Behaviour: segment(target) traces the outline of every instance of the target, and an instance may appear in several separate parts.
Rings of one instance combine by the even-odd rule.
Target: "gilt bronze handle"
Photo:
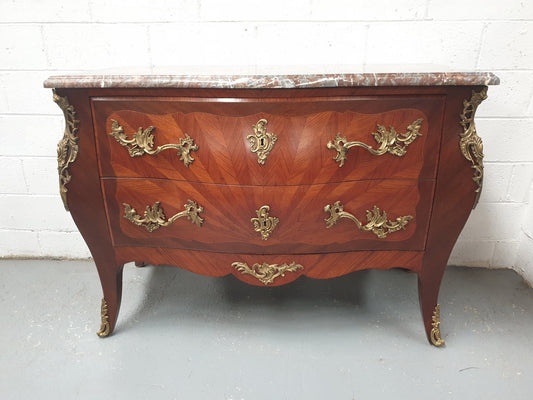
[[[198,215],[203,211],[203,207],[199,206],[191,200],[190,200],[184,205],[185,210],[174,215],[167,220],[163,210],[160,206],[160,202],[156,202],[152,207],[147,206],[144,213],[144,218],[137,214],[136,210],[126,203],[122,203],[125,209],[125,213],[124,217],[136,225],[145,227],[147,231],[152,232],[162,227],[168,226],[178,219],[186,216],[192,223],[200,227],[201,227],[204,220]]]
[[[334,140],[327,143],[327,148],[331,150],[336,150],[337,154],[333,159],[340,163],[339,167],[343,166],[346,159],[346,154],[351,147],[359,146],[364,148],[374,155],[380,156],[387,153],[400,157],[405,156],[408,147],[417,137],[422,135],[419,131],[423,119],[419,119],[408,125],[406,133],[398,133],[392,125],[389,132],[384,126],[378,124],[377,132],[371,133],[379,146],[376,150],[365,143],[356,141],[350,142],[338,132]]]
[[[189,152],[198,150],[198,146],[194,144],[194,140],[187,134],[185,132],[185,138],[179,138],[180,144],[165,144],[154,149],[154,138],[152,131],[155,129],[152,125],[145,129],[139,127],[132,139],[128,139],[127,135],[124,133],[124,129],[117,121],[112,119],[112,129],[109,135],[115,138],[122,146],[126,147],[131,157],[138,157],[146,154],[155,155],[167,149],[176,149],[181,160],[187,168],[194,160]]]
[[[408,215],[399,217],[394,221],[387,220],[387,215],[385,211],[381,212],[379,208],[374,205],[372,211],[366,210],[366,215],[367,223],[363,225],[354,215],[344,211],[343,206],[340,201],[336,201],[332,206],[328,204],[324,208],[324,212],[329,212],[330,216],[326,219],[325,218],[327,228],[330,228],[337,223],[340,218],[347,218],[353,221],[359,230],[366,232],[371,232],[381,239],[386,238],[388,234],[398,231],[405,228],[407,224],[413,217]]]

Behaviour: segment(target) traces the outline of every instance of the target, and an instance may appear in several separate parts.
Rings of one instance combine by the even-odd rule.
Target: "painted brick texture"
[[[50,91],[42,88],[43,79],[52,74],[135,67],[153,70],[168,66],[197,67],[212,65],[263,70],[271,66],[286,66],[297,72],[316,71],[317,66],[330,71],[408,69],[423,66],[428,70],[491,70],[501,77],[501,86],[489,88],[489,97],[478,109],[477,127],[485,146],[485,189],[452,254],[451,263],[471,266],[515,268],[531,279],[533,266],[526,256],[532,252],[531,233],[533,162],[533,54],[533,2],[517,0],[495,1],[386,0],[366,1],[341,0],[265,1],[249,0],[154,0],[148,3],[137,0],[111,2],[103,0],[8,0],[2,2],[0,17],[0,188],[0,257],[88,257],[89,253],[69,215],[64,211],[57,191],[56,144],[63,132],[62,113],[52,101]]]

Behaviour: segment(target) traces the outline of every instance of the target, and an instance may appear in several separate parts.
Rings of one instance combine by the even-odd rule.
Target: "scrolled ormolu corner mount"
[[[476,196],[473,206],[475,208],[479,200],[482,188],[483,180],[483,160],[484,156],[483,151],[483,144],[481,139],[477,134],[474,119],[477,108],[481,102],[487,98],[487,87],[479,92],[472,91],[472,96],[470,100],[463,100],[463,111],[460,116],[461,120],[460,123],[464,130],[460,135],[460,149],[464,157],[471,162],[474,173],[473,180],[477,186],[475,190]]]
[[[279,222],[279,219],[276,217],[269,216],[270,206],[266,205],[257,210],[256,209],[257,218],[251,218],[251,221],[254,226],[254,230],[260,233],[263,240],[267,240],[272,232],[275,228]]]
[[[161,227],[165,227],[171,225],[176,220],[183,217],[187,217],[192,223],[200,227],[201,227],[204,220],[198,215],[203,211],[203,207],[199,206],[191,200],[190,200],[184,205],[185,210],[174,215],[167,220],[163,210],[160,206],[160,202],[157,202],[151,207],[147,205],[144,213],[144,218],[137,214],[136,210],[126,203],[122,203],[125,209],[124,217],[136,225],[145,227],[146,231],[153,232]]]
[[[278,276],[284,277],[286,272],[295,272],[299,270],[304,270],[303,266],[294,262],[290,264],[283,264],[283,265],[263,263],[262,264],[256,263],[249,267],[247,263],[235,262],[231,265],[243,274],[247,274],[256,278],[265,285],[271,284]]]
[[[329,217],[325,219],[327,228],[330,228],[337,223],[340,218],[347,218],[353,221],[359,230],[366,232],[372,232],[380,239],[386,238],[390,234],[405,228],[407,224],[413,217],[409,215],[396,218],[396,221],[391,221],[387,219],[387,215],[385,211],[381,212],[379,208],[374,205],[372,211],[366,210],[366,217],[368,222],[364,225],[353,215],[343,210],[343,205],[338,200],[332,206],[328,204],[324,207],[324,211],[330,213]]]
[[[379,156],[388,153],[400,157],[404,156],[407,151],[407,147],[419,136],[421,136],[420,129],[423,119],[418,119],[408,126],[406,133],[398,133],[392,125],[389,132],[383,125],[377,125],[377,132],[371,133],[379,146],[376,150],[365,143],[357,141],[349,142],[346,137],[341,136],[341,132],[337,134],[334,140],[327,143],[327,148],[331,150],[336,150],[337,154],[333,159],[339,163],[339,167],[342,167],[347,157],[346,155],[349,149],[356,146],[362,147],[369,151],[371,154]]]
[[[79,120],[76,119],[76,112],[73,107],[69,102],[68,98],[60,96],[53,90],[53,101],[60,107],[63,112],[65,120],[65,128],[63,137],[59,142],[57,146],[57,155],[59,179],[59,184],[60,194],[66,211],[69,211],[69,208],[67,198],[67,192],[68,190],[66,186],[72,179],[69,170],[70,165],[76,160],[79,150],[77,133],[78,131]]]
[[[258,162],[260,165],[264,165],[267,158],[274,146],[277,139],[277,135],[267,132],[266,126],[269,122],[265,119],[260,119],[255,126],[253,124],[254,135],[247,135],[247,139],[250,143],[251,147],[251,153],[257,153],[258,158]]]
[[[132,139],[128,139],[127,135],[124,133],[124,129],[117,121],[112,119],[112,126],[109,135],[113,137],[123,146],[127,149],[131,157],[139,157],[146,154],[151,155],[155,155],[165,150],[172,149],[177,150],[181,160],[187,168],[195,160],[190,153],[192,151],[198,151],[198,146],[194,144],[194,140],[185,132],[185,138],[179,138],[179,144],[165,144],[154,149],[154,138],[152,131],[155,129],[152,125],[145,129],[139,127]]]

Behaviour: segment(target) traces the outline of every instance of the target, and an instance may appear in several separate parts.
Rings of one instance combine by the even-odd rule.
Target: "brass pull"
[[[248,135],[247,138],[250,143],[252,153],[257,153],[258,158],[258,162],[260,165],[264,165],[267,157],[273,148],[275,143],[277,139],[276,135],[271,133],[267,133],[266,126],[269,122],[265,119],[260,119],[255,126],[253,124],[254,135]]]
[[[117,140],[122,146],[126,147],[131,157],[137,157],[145,155],[143,154],[155,155],[164,150],[171,149],[177,149],[180,156],[180,161],[183,161],[185,166],[188,167],[194,160],[189,152],[198,150],[198,146],[194,144],[194,140],[189,135],[185,133],[185,139],[179,138],[180,144],[165,144],[154,149],[154,137],[152,132],[155,128],[151,126],[143,130],[143,128],[139,127],[137,132],[134,134],[132,139],[128,139],[127,135],[124,133],[124,129],[117,121],[112,119],[112,130],[109,134]]]
[[[251,218],[251,222],[253,223],[255,231],[260,233],[263,240],[267,240],[272,232],[279,222],[279,218],[269,216],[270,207],[266,205],[257,210],[256,209],[257,218]]]
[[[247,263],[235,262],[231,265],[242,273],[250,275],[256,278],[265,285],[267,285],[274,282],[274,279],[280,276],[284,277],[286,272],[294,272],[305,269],[302,265],[293,262],[289,265],[285,264],[281,265],[264,263],[262,264],[256,263],[250,268]]]
[[[145,227],[147,231],[152,232],[162,227],[168,226],[178,219],[186,216],[192,223],[200,227],[204,220],[198,215],[203,211],[203,207],[198,206],[195,202],[188,200],[188,203],[184,205],[185,210],[176,214],[167,220],[163,210],[160,206],[160,202],[156,202],[153,207],[147,206],[144,213],[144,218],[137,214],[136,210],[126,203],[122,203],[125,209],[125,213],[124,217],[136,225]]]
[[[408,147],[416,138],[421,135],[419,131],[423,119],[419,119],[407,126],[407,133],[403,134],[398,134],[392,125],[389,132],[384,126],[378,124],[377,132],[372,133],[373,137],[380,146],[376,149],[364,143],[356,141],[351,142],[347,141],[346,137],[342,137],[340,133],[337,134],[334,140],[327,143],[328,149],[337,151],[337,155],[334,160],[340,163],[339,167],[343,166],[349,148],[357,146],[362,147],[369,151],[371,154],[379,156],[388,153],[400,157],[405,156]]]
[[[343,206],[338,200],[332,206],[328,204],[324,208],[324,212],[329,212],[330,216],[325,220],[328,229],[337,223],[340,218],[347,218],[353,221],[359,230],[366,232],[371,232],[381,239],[385,238],[389,234],[404,229],[409,221],[414,217],[410,216],[402,216],[397,218],[396,221],[391,221],[387,219],[387,215],[385,211],[381,212],[379,208],[374,205],[372,211],[366,210],[366,217],[368,222],[364,225],[353,215],[343,210]]]

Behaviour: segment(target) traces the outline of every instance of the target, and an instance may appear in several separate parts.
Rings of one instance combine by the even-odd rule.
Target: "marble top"
[[[498,85],[500,81],[497,76],[489,72],[452,72],[372,73],[366,73],[318,74],[250,74],[239,75],[213,74],[198,75],[178,74],[125,74],[71,75],[51,76],[44,83],[44,88],[206,88],[229,89],[237,88],[246,89],[272,89],[305,88],[355,87],[394,86],[460,86],[483,85]]]

